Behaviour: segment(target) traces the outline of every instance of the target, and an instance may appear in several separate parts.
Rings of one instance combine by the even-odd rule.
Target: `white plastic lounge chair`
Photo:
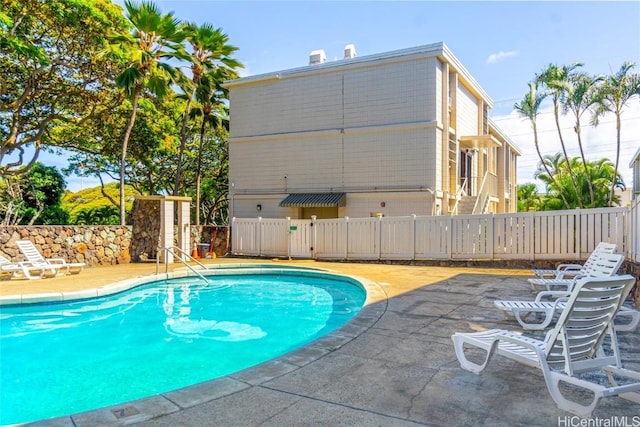
[[[16,264],[15,264],[8,259],[1,255],[0,256],[0,277],[5,278],[10,278],[16,274],[14,273],[20,272],[21,268]]]
[[[508,314],[513,316],[516,320],[524,329],[533,330],[542,330],[547,328],[552,322],[556,314],[562,311],[566,306],[566,302],[570,294],[565,297],[558,298],[554,301],[542,301],[545,292],[540,292],[534,301],[506,300],[495,300],[494,304],[496,308],[503,310]],[[616,331],[621,332],[626,332],[635,330],[640,323],[640,311],[622,306],[617,314],[614,326]],[[529,320],[530,314],[541,314],[542,319],[537,321],[533,319]],[[622,323],[617,321],[621,319],[628,319]],[[536,315],[535,319],[540,319]]]
[[[612,319],[629,293],[636,280],[630,275],[603,278],[586,277],[577,282],[555,327],[547,333],[544,340],[537,339],[498,329],[472,333],[455,333],[452,337],[456,354],[462,368],[478,374],[484,370],[494,353],[542,371],[548,391],[559,408],[582,417],[589,417],[602,397],[618,396],[640,403],[640,372],[622,368],[617,339]],[[566,397],[568,389],[560,389],[561,382],[575,389],[590,391],[593,395],[591,402],[586,405]],[[579,378],[577,374],[595,371],[605,371],[611,385],[592,382],[585,377]],[[483,361],[477,363],[468,359],[465,349],[474,347],[487,353]],[[611,351],[606,355],[601,344],[608,333],[611,339]],[[614,373],[618,379],[624,377],[632,382],[621,385],[613,378]]]
[[[547,290],[558,289],[565,292],[571,292],[574,283],[581,277],[609,277],[617,273],[624,260],[624,256],[619,254],[600,253],[591,255],[592,261],[589,265],[585,267],[581,273],[571,278],[554,278],[550,279],[540,278],[536,278],[528,279],[528,281],[535,289],[535,285],[544,286]]]
[[[15,243],[29,262],[34,266],[39,267],[43,267],[50,273],[67,273],[76,274],[80,272],[85,265],[85,263],[67,263],[63,258],[53,258],[45,259],[31,241],[27,240],[20,240]]]
[[[14,277],[18,278],[25,277],[32,280],[41,278],[45,276],[45,268],[37,267],[28,262],[13,263],[8,259],[1,255],[0,256],[0,276],[5,279]]]
[[[584,274],[584,272],[594,260],[594,256],[602,253],[613,254],[617,249],[617,245],[612,243],[600,242],[587,259],[584,264],[561,264],[556,267],[556,269],[534,269],[530,271],[540,279],[550,278],[561,279],[574,277],[575,275]]]

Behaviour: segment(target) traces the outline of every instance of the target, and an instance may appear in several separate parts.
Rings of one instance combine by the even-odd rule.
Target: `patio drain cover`
[[[123,408],[115,409],[111,411],[116,418],[120,419],[140,414],[140,413],[135,407],[131,406]]]

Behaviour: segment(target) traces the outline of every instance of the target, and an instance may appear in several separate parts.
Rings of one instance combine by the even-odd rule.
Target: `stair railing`
[[[467,183],[468,178],[464,177],[461,182],[461,183],[458,188],[455,195],[455,202],[453,207],[451,211],[451,214],[457,214],[458,206],[459,202],[462,198],[462,194],[465,190]]]
[[[190,265],[186,262],[185,258],[197,264],[201,267],[206,270],[206,266],[201,263],[180,248],[175,246],[171,246],[169,247],[165,247],[160,250],[165,253],[165,257],[169,254],[171,254],[178,260],[188,268],[188,269],[207,283],[211,282],[204,276]],[[156,275],[159,274],[159,269],[160,257],[156,255]],[[165,263],[165,273],[169,272],[168,271],[168,263]],[[181,254],[182,256],[178,255]]]

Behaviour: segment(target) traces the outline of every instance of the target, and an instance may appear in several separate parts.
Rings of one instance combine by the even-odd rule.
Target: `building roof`
[[[223,86],[230,87],[245,84],[255,83],[266,80],[281,79],[308,74],[324,73],[333,71],[342,68],[355,68],[368,66],[373,62],[392,62],[434,57],[439,57],[452,66],[463,78],[467,85],[471,87],[491,108],[493,101],[471,74],[466,69],[443,42],[436,43],[382,53],[332,61],[280,71],[262,74],[226,81]]]

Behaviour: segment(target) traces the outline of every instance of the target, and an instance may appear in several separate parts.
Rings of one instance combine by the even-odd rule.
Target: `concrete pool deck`
[[[222,258],[208,262],[219,263],[269,263],[315,267],[372,281],[381,292],[356,318],[339,330],[287,355],[226,377],[168,393],[93,411],[30,424],[42,426],[110,426],[135,424],[141,426],[378,426],[578,426],[579,419],[558,409],[548,393],[541,372],[496,356],[482,375],[478,376],[459,368],[450,336],[455,332],[497,327],[518,331],[518,324],[493,307],[493,300],[500,298],[530,299],[535,295],[526,282],[528,271],[484,268],[459,268],[386,264],[254,260]],[[127,279],[155,274],[155,264],[130,264],[108,267],[85,268],[79,275],[32,281],[16,280],[0,282],[0,297],[82,291]],[[592,416],[602,423],[627,421],[629,426],[640,424],[640,404],[614,397],[603,399]],[[624,364],[640,372],[640,331],[619,333]]]

